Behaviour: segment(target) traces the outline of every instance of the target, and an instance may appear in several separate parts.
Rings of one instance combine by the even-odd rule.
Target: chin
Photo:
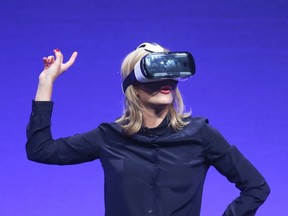
[[[163,100],[159,100],[154,104],[162,105],[163,106],[167,106],[172,104],[173,102],[173,100],[165,100],[161,99]]]

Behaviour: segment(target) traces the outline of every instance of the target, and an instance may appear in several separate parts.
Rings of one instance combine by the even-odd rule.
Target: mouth
[[[164,86],[163,85],[160,89],[160,92],[164,94],[168,94],[172,91],[172,87],[168,85]]]

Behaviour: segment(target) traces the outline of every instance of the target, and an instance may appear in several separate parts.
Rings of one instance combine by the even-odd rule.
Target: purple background
[[[154,41],[172,50],[187,50],[194,54],[197,66],[197,74],[190,80],[179,84],[187,107],[192,109],[194,116],[204,116],[209,118],[211,124],[220,130],[230,143],[236,145],[267,179],[272,190],[270,197],[259,210],[258,215],[288,215],[287,200],[288,191],[287,156],[288,104],[287,100],[288,86],[288,0],[221,1],[207,0],[200,1],[186,0],[171,1],[165,0],[149,0],[145,1],[127,0],[47,0],[0,0],[0,51],[1,79],[0,92],[1,96],[0,129],[1,133],[0,158],[0,216],[74,216],[83,215],[88,216],[104,214],[103,193],[103,174],[99,161],[71,166],[56,166],[37,164],[27,160],[25,150],[25,130],[37,86],[38,76],[42,69],[42,57],[52,54],[53,48],[60,48],[67,59],[75,49],[80,53],[74,66],[55,83],[53,99],[55,103],[53,118],[53,127],[54,137],[66,136],[90,130],[102,122],[112,121],[122,113],[123,96],[121,91],[119,69],[124,56],[142,42]],[[205,184],[201,216],[220,216],[227,205],[237,196],[238,190],[211,167]]]

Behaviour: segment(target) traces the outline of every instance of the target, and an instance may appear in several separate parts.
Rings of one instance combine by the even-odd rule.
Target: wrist
[[[53,77],[41,77],[40,75],[39,80],[38,86],[39,85],[48,86],[46,85],[52,86],[54,82],[55,79],[51,78]]]

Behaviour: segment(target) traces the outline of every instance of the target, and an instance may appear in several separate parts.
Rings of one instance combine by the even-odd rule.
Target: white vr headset
[[[155,43],[143,43],[135,49],[142,48],[151,53],[145,56],[141,59],[135,64],[134,69],[124,80],[122,84],[122,88],[124,93],[128,87],[136,82],[145,83],[155,82],[167,79],[181,80],[185,80],[195,74],[195,64],[193,56],[188,52],[167,52],[164,48],[159,45]]]

